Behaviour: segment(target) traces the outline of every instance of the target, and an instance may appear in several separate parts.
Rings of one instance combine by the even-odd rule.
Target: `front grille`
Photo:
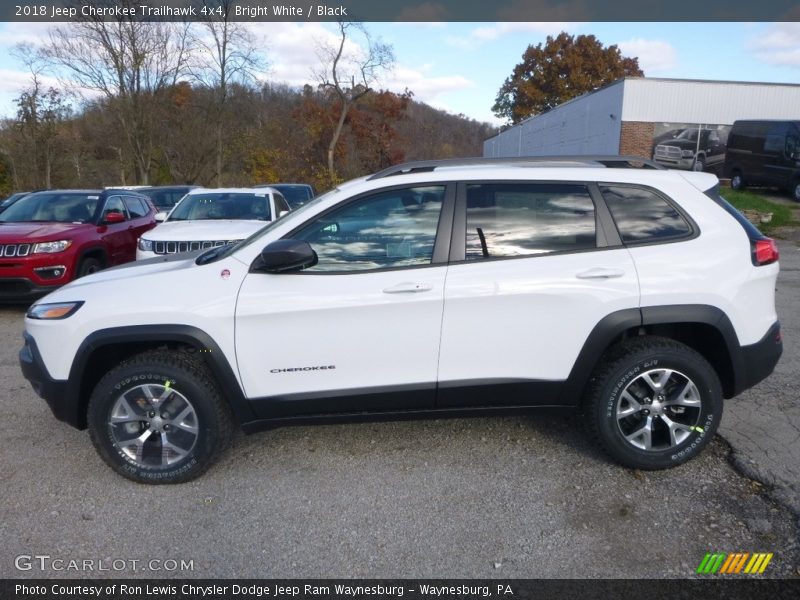
[[[681,149],[677,147],[673,146],[663,145],[657,145],[655,153],[656,158],[665,158],[676,159],[681,158]]]
[[[27,256],[30,252],[31,248],[31,244],[8,244],[4,245],[0,245],[0,257],[6,258],[9,257],[20,257]]]
[[[153,250],[155,254],[163,255],[166,254],[174,254],[188,252],[222,246],[237,242],[238,240],[232,240],[222,241],[224,240],[210,241],[155,241],[153,244]]]

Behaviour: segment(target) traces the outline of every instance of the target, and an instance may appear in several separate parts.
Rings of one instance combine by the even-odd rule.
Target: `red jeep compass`
[[[0,301],[13,302],[35,299],[74,279],[101,269],[134,260],[139,235],[155,226],[155,210],[148,198],[128,190],[50,190],[31,194],[13,204],[0,215]]]

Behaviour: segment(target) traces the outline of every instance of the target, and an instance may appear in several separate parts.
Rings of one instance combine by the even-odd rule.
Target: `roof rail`
[[[617,168],[639,168],[664,170],[665,167],[651,160],[640,157],[632,156],[602,155],[566,155],[564,156],[507,157],[498,158],[472,157],[408,162],[392,166],[382,170],[370,176],[367,180],[373,180],[398,175],[420,172],[429,172],[441,167],[453,167],[477,165],[505,165],[551,167],[594,167]]]

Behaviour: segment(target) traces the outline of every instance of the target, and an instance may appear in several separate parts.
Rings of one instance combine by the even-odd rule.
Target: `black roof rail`
[[[651,160],[635,156],[599,155],[566,155],[562,156],[512,157],[491,158],[487,157],[472,157],[408,162],[392,166],[382,170],[370,176],[367,180],[373,180],[391,176],[420,172],[430,172],[440,167],[452,167],[478,165],[502,165],[564,167],[639,168],[665,170],[665,167]]]

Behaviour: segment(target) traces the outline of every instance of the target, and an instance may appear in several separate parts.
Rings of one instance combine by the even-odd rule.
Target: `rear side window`
[[[132,197],[125,197],[124,200],[127,208],[132,218],[139,218],[147,216],[149,210],[140,198]]]
[[[603,197],[613,217],[623,243],[649,243],[666,241],[686,237],[692,234],[692,227],[682,215],[663,197],[648,189],[630,186],[601,186]]]
[[[595,207],[587,188],[581,185],[561,184],[492,184],[467,184],[466,245],[465,260],[479,260],[487,258],[507,258],[592,249],[596,247]]]

